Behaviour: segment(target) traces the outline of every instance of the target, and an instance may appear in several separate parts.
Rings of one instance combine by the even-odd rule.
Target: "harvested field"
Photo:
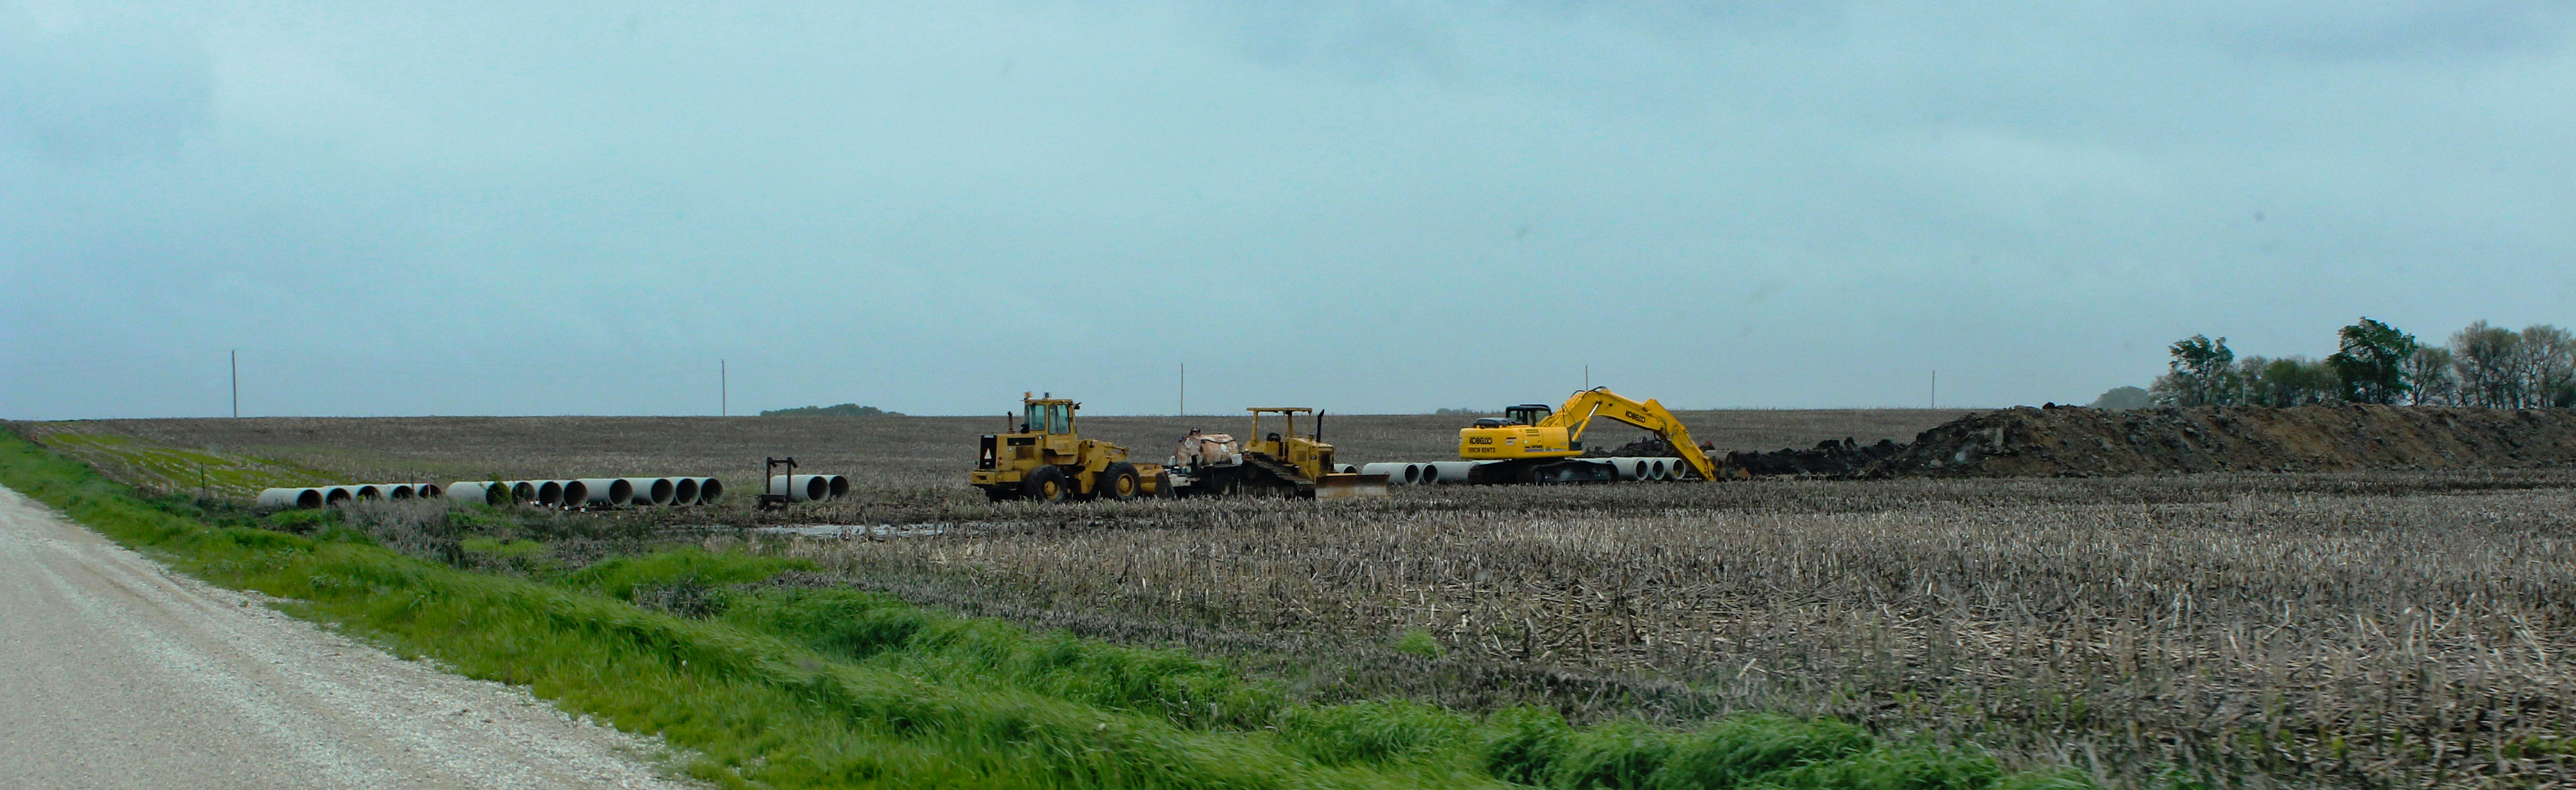
[[[1203,652],[1302,656],[1282,664],[1324,695],[1402,694],[1470,708],[1542,701],[1585,715],[1691,719],[1745,709],[1816,713],[1982,744],[2028,763],[2089,764],[2117,785],[2152,786],[2169,769],[2223,785],[2251,775],[2329,785],[2543,785],[2564,780],[2576,676],[2561,656],[2576,645],[2576,474],[2558,470],[2507,475],[2266,476],[2148,480],[1776,481],[1727,486],[1606,488],[1570,503],[1539,489],[1483,489],[1362,508],[1168,506],[1096,512],[1088,522],[1029,525],[917,540],[796,541],[770,549],[817,560],[849,582],[939,604],[1134,641],[1179,641]],[[1407,632],[1429,633],[1446,652],[1433,662],[1399,649]]]
[[[569,516],[497,539],[535,538],[545,550],[488,562],[578,565],[649,543],[687,542],[811,558],[826,569],[776,583],[873,588],[949,609],[1142,644],[1177,645],[1287,678],[1296,693],[1323,700],[1401,696],[1472,710],[1542,703],[1589,721],[1631,717],[1676,724],[1744,710],[1818,714],[1992,749],[2015,766],[2080,765],[2113,786],[2551,787],[2574,780],[2576,673],[2563,660],[2576,638],[2576,467],[2561,465],[2556,413],[2341,409],[2255,413],[2029,409],[1970,416],[1924,413],[1725,412],[1761,444],[1732,443],[1714,416],[1703,438],[1738,447],[1929,436],[1874,461],[1911,459],[1929,474],[1894,479],[1820,479],[1834,473],[1712,484],[1399,489],[1391,499],[1324,503],[1241,500],[1075,504],[985,503],[958,479],[992,418],[797,419],[603,418],[108,421],[17,426],[71,453],[132,453],[132,445],[259,456],[261,474],[482,476],[738,469],[765,453],[844,460],[864,493],[848,501],[755,515],[740,503],[686,517],[618,515],[594,529]],[[1453,449],[1454,417],[1332,417],[1325,436],[1356,458],[1435,456]],[[1085,418],[1087,432],[1143,448],[1205,419]],[[2147,437],[2102,458],[2191,458],[2207,466],[2071,466],[2072,450],[2131,434]],[[893,525],[842,539],[787,537],[735,529],[766,524]],[[453,531],[425,521],[404,543],[417,554],[470,558]],[[2385,442],[2335,431],[2337,413],[2413,427]],[[1969,464],[1927,464],[1997,430]],[[109,472],[176,489],[154,466],[129,464]],[[2336,471],[2326,463],[2416,465],[2403,471]]]

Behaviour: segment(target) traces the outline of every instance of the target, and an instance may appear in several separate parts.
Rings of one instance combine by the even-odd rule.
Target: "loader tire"
[[[1100,498],[1112,501],[1125,501],[1134,499],[1142,488],[1138,473],[1132,464],[1124,462],[1110,463],[1099,475],[1096,494]]]
[[[1074,484],[1059,468],[1049,465],[1036,468],[1021,482],[1021,494],[1023,498],[1049,503],[1061,503],[1071,499]]]

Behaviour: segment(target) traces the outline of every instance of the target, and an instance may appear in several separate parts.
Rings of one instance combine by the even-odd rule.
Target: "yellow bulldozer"
[[[1048,395],[1023,395],[1023,408],[1014,431],[982,436],[978,463],[969,480],[992,500],[1028,499],[1049,502],[1096,499],[1124,500],[1142,496],[1181,496],[1219,494],[1266,494],[1301,498],[1386,496],[1386,475],[1358,475],[1354,469],[1334,464],[1333,447],[1320,441],[1321,414],[1307,408],[1264,407],[1251,409],[1253,441],[1247,446],[1226,435],[1191,432],[1168,464],[1131,462],[1128,449],[1108,442],[1081,438],[1076,429],[1077,402]],[[1313,433],[1296,435],[1296,416],[1314,412]],[[1277,430],[1264,432],[1265,415]]]
[[[1695,443],[1679,419],[1655,400],[1635,401],[1600,387],[1577,392],[1554,411],[1542,404],[1523,404],[1507,408],[1503,417],[1478,418],[1472,426],[1460,429],[1459,455],[1463,460],[1488,461],[1469,468],[1469,482],[1486,484],[1607,482],[1617,479],[1616,470],[1607,462],[1584,459],[1583,435],[1594,417],[1607,418],[1643,429],[1659,437],[1699,480],[1717,480],[1719,472],[1705,445]]]
[[[1354,466],[1336,463],[1333,445],[1319,441],[1324,414],[1307,407],[1256,407],[1247,409],[1251,416],[1249,447],[1239,443],[1230,435],[1193,432],[1183,437],[1165,472],[1180,495],[1219,493],[1267,494],[1299,498],[1387,497],[1387,475],[1360,475]],[[1298,416],[1311,414],[1310,433],[1300,436],[1297,432]],[[1265,430],[1265,417],[1275,430]]]

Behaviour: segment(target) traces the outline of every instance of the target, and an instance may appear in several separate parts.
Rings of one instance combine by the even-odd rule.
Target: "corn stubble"
[[[1008,525],[896,540],[801,541],[786,549],[862,579],[939,580],[1003,607],[1188,626],[1197,633],[1382,646],[1415,631],[1435,636],[1449,663],[1533,670],[1479,675],[1503,684],[1574,675],[1629,679],[1626,683],[1563,684],[1550,701],[1580,716],[1699,717],[1742,710],[1825,715],[1991,747],[2020,765],[2088,765],[2114,785],[2242,784],[2252,777],[2346,785],[2540,786],[2565,781],[2571,687],[2569,594],[2576,589],[2576,474],[2542,470],[2483,474],[2282,475],[2075,481],[1771,482],[1706,486],[1417,490],[1386,504],[1184,503],[1085,507],[1071,520],[1020,507]],[[1459,703],[1454,671],[1417,673],[1415,695]]]

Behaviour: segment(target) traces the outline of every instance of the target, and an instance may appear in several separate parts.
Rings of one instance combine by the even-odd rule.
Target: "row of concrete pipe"
[[[443,496],[446,490],[434,483],[383,483],[379,484],[357,484],[304,488],[271,488],[263,490],[256,501],[259,507],[272,509],[314,508],[360,500],[431,498]]]
[[[633,478],[594,478],[562,480],[458,481],[443,487],[433,483],[409,484],[361,484],[263,490],[257,498],[257,506],[269,509],[317,508],[373,499],[399,500],[442,497],[496,505],[510,502],[555,507],[587,507],[641,505],[676,506],[710,504],[723,497],[724,484],[714,477],[637,477]]]
[[[1417,485],[1464,484],[1470,482],[1470,469],[1497,461],[1443,461],[1438,462],[1384,462],[1345,467],[1345,471],[1356,471],[1363,474],[1387,474],[1389,485]],[[1686,468],[1680,458],[1606,457],[1578,459],[1612,466],[1619,480],[1634,481],[1668,481],[1679,480]]]

